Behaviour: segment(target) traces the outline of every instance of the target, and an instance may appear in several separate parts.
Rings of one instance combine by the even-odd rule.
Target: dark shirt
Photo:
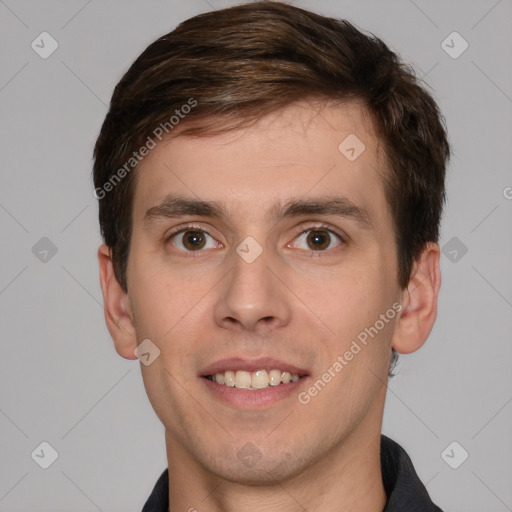
[[[381,435],[381,464],[383,483],[387,498],[387,502],[383,512],[443,512],[431,500],[424,485],[423,485],[415,471],[410,458],[402,447],[386,436]],[[142,512],[168,512],[169,502],[169,489],[168,470],[166,469],[159,478],[149,498],[143,508]]]

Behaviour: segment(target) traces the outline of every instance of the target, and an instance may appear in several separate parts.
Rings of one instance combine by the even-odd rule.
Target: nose
[[[221,281],[214,310],[214,314],[217,325],[230,330],[266,332],[286,325],[290,322],[291,312],[289,297],[289,293],[281,277],[277,277],[279,266],[277,261],[271,261],[268,251],[264,250],[252,263],[247,261],[236,252],[231,255],[231,272]]]

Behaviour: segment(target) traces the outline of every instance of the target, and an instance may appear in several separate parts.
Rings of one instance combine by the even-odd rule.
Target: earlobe
[[[437,314],[437,302],[441,281],[439,262],[440,256],[440,249],[438,243],[428,242],[415,264],[407,288],[403,292],[403,309],[396,323],[392,341],[392,348],[399,353],[406,354],[418,350],[426,341],[433,327]]]
[[[109,247],[104,244],[98,248],[98,256],[100,275],[100,281],[104,303],[104,312],[106,324],[114,343],[116,351],[123,357],[127,359],[136,359],[134,351],[137,346],[136,335],[133,318],[133,315],[128,296],[124,291],[115,276],[111,256],[111,252]]]

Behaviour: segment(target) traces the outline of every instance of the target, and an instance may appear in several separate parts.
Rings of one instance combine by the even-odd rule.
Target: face
[[[238,482],[262,482],[292,477],[380,431],[391,344],[401,292],[397,282],[397,261],[391,216],[385,199],[382,178],[384,163],[378,140],[364,111],[356,103],[337,107],[301,103],[267,116],[251,127],[213,136],[178,136],[154,148],[138,168],[133,211],[133,233],[127,275],[129,305],[138,343],[149,338],[161,353],[150,365],[141,365],[147,395],[165,427],[168,450],[201,470]]]

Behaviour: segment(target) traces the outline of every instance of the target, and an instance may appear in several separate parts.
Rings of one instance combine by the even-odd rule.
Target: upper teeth
[[[227,371],[210,376],[209,378],[219,384],[242,389],[263,389],[271,386],[275,386],[284,383],[295,382],[299,380],[299,375],[291,374],[290,372],[273,369],[268,372],[264,369],[253,372],[243,371]]]

